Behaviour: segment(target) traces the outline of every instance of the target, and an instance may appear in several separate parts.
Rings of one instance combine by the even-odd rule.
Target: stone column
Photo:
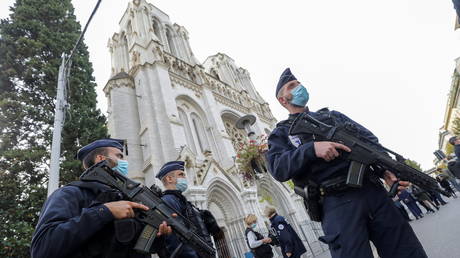
[[[154,181],[155,174],[165,162],[177,158],[177,152],[175,148],[174,139],[171,128],[170,119],[170,114],[177,114],[177,110],[174,98],[171,92],[171,84],[167,68],[162,62],[154,62],[154,64],[145,63],[139,67],[134,79],[140,88],[141,94],[141,107],[139,111],[141,124],[141,130],[142,138],[145,142],[144,147],[149,154],[147,158],[145,166],[153,166],[147,171],[146,180],[147,185],[151,185]]]
[[[138,135],[140,128],[139,114],[137,106],[137,97],[133,82],[131,77],[125,73],[121,73],[110,80],[109,81],[104,89],[104,91],[110,99],[111,107],[110,121],[111,120],[109,131],[112,138],[116,138],[126,140],[128,151],[129,172],[128,176],[133,179],[139,181],[144,182],[144,177],[142,171],[143,157],[140,140]]]

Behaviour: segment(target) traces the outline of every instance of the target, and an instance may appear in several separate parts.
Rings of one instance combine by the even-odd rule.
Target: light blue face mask
[[[117,162],[117,166],[116,166],[113,168],[112,169],[120,173],[125,176],[128,176],[128,161],[122,160],[118,160]]]
[[[306,88],[301,84],[298,85],[298,86],[294,88],[291,92],[292,96],[292,100],[289,102],[293,105],[301,107],[305,107],[309,99],[309,94]]]
[[[254,223],[251,225],[251,228],[255,229],[257,225],[258,224]]]
[[[186,178],[178,178],[177,181],[176,185],[176,189],[182,192],[186,191],[187,187],[188,187],[188,183]]]

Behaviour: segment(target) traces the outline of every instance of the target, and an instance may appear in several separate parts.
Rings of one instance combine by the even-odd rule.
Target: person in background
[[[398,194],[398,198],[404,202],[404,203],[408,208],[416,219],[423,218],[423,213],[419,206],[417,205],[416,200],[407,190],[403,190]]]
[[[435,211],[430,207],[433,207],[439,210],[439,206],[438,208],[431,200],[427,192],[420,188],[414,185],[413,188],[413,193],[416,198],[419,202],[427,211],[427,213],[434,213]]]
[[[254,255],[255,258],[269,258],[273,257],[272,247],[268,244],[271,243],[272,239],[267,237],[262,237],[264,236],[255,230],[257,226],[257,218],[254,214],[250,214],[244,218],[244,222],[246,226],[245,235],[246,242],[251,251]]]
[[[400,202],[400,200],[398,196],[396,195],[393,199],[393,201],[395,205],[398,209],[403,217],[408,221],[412,221],[409,216],[409,215],[404,207]]]
[[[270,206],[267,206],[264,211],[265,216],[269,218],[271,223],[271,226],[277,234],[280,245],[282,252],[284,258],[290,257],[293,258],[297,258],[307,251],[300,238],[288,222],[282,216],[278,215],[275,208]]]
[[[439,193],[440,192],[434,191],[428,191],[428,193],[430,196],[432,201],[439,207],[440,205],[444,205],[448,203],[444,201]]]
[[[453,196],[453,198],[457,198],[457,196],[451,186],[449,181],[445,175],[438,175],[436,178],[436,179],[444,190]]]

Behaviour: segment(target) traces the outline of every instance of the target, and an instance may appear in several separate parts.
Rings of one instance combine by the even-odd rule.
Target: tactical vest
[[[271,248],[270,245],[266,244],[265,243],[260,246],[256,248],[251,248],[249,244],[248,237],[247,237],[249,232],[253,232],[255,234],[256,238],[256,240],[260,240],[264,238],[261,234],[255,231],[250,228],[246,228],[245,235],[245,239],[248,246],[254,254],[255,258],[268,258],[273,256],[273,253]]]
[[[163,195],[167,195],[170,194],[175,196],[184,204],[185,208],[181,211],[178,211],[184,216],[189,219],[196,229],[196,233],[203,239],[211,246],[213,245],[210,234],[206,225],[205,221],[204,221],[200,210],[187,200],[181,193],[176,190],[167,190],[163,192]],[[210,212],[208,211],[209,214],[206,214],[209,216]],[[215,220],[211,213],[212,218]]]
[[[77,253],[71,256],[74,258],[110,257],[121,258],[129,257],[140,258],[151,257],[147,255],[136,252],[133,248],[142,229],[142,225],[134,219],[124,219],[122,220],[116,220],[108,224],[88,240],[86,245],[79,249]],[[123,197],[121,193],[115,190],[109,189],[103,190],[100,183],[92,182],[75,181],[68,184],[69,185],[76,186],[90,191],[98,197],[91,203],[89,207],[109,202],[122,200]]]

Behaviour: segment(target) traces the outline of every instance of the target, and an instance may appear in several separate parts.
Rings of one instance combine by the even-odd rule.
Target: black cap
[[[276,92],[276,97],[277,97],[279,92],[284,85],[289,82],[294,80],[298,80],[296,78],[291,72],[290,68],[286,68],[283,72],[281,76],[280,77],[279,81],[277,85]]]
[[[180,170],[184,171],[184,167],[185,163],[184,161],[172,161],[165,163],[157,174],[156,176],[158,179],[162,179],[165,175],[172,171],[176,170]]]
[[[106,147],[113,147],[117,148],[122,151],[123,151],[124,141],[119,139],[113,139],[109,138],[107,139],[100,139],[93,142],[81,148],[77,151],[76,158],[82,161],[90,152],[97,148]]]

